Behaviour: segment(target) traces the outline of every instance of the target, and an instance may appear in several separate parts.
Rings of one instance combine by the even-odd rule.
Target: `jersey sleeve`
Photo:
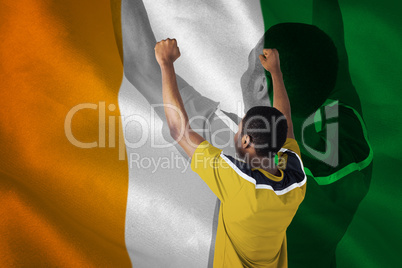
[[[286,149],[291,151],[295,153],[300,157],[301,157],[300,149],[296,140],[292,138],[287,138],[284,145],[283,144],[282,149]]]
[[[191,165],[191,169],[199,175],[217,197],[223,202],[230,200],[230,198],[234,197],[240,190],[244,181],[236,172],[228,161],[225,160],[222,156],[222,150],[213,146],[207,141],[203,141],[197,148],[192,156]]]
[[[305,176],[304,168],[302,163],[300,149],[298,145],[296,140],[292,138],[287,138],[284,145],[282,147],[278,153],[279,162],[278,166],[283,170],[288,171],[295,172],[301,175]]]

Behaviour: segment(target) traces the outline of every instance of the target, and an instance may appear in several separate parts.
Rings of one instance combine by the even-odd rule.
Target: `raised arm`
[[[154,110],[163,122],[162,130],[162,134],[165,140],[171,142],[167,120],[164,111],[160,106],[163,102],[162,95],[162,77],[161,70],[155,58],[155,53],[154,49],[156,41],[143,1],[139,0],[122,0],[121,13],[124,62],[124,74],[131,84],[145,97],[149,104],[158,106]],[[214,113],[217,109],[219,103],[212,100],[200,94],[183,79],[179,75],[175,74],[176,83],[189,117],[193,128],[197,130],[205,138],[209,138],[210,134],[208,127],[214,128],[213,122],[210,126],[207,122],[200,120],[191,120],[196,117],[215,118]],[[176,144],[176,147],[181,154],[190,160],[180,146]]]
[[[189,157],[193,156],[195,150],[201,142],[205,140],[204,138],[192,130],[190,126],[188,116],[183,104],[181,96],[179,92],[173,62],[181,55],[175,39],[166,39],[157,43],[155,47],[155,57],[160,66],[162,77],[163,99],[164,109],[170,132],[172,136],[184,150]]]
[[[284,114],[287,120],[288,127],[288,131],[287,138],[294,138],[293,125],[291,117],[291,109],[289,100],[284,83],[282,73],[280,67],[279,52],[275,49],[264,49],[262,54],[259,57],[261,63],[265,69],[271,73],[273,85],[273,107],[274,107]]]

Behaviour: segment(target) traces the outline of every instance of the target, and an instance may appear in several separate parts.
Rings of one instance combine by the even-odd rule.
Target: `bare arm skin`
[[[291,109],[289,100],[286,89],[284,83],[282,73],[280,67],[279,52],[275,49],[264,49],[263,54],[259,56],[261,63],[265,69],[271,73],[273,84],[273,107],[274,107],[284,114],[287,120],[288,127],[288,131],[287,138],[294,138],[293,125],[291,117]]]
[[[192,130],[190,126],[188,116],[184,107],[182,99],[178,89],[175,71],[173,63],[181,55],[175,39],[166,39],[157,43],[155,47],[155,57],[160,66],[162,75],[162,84],[164,109],[170,132],[172,136],[184,150],[189,157],[192,157],[199,144],[205,140],[202,136]]]
[[[160,106],[163,102],[162,77],[161,69],[155,57],[155,53],[154,48],[157,43],[147,14],[146,8],[142,0],[124,0],[121,7],[124,63],[124,73],[129,82],[143,95],[151,106],[157,106],[154,110],[163,122],[162,135],[166,141],[172,142],[167,120],[164,110]],[[188,116],[190,119],[200,115],[206,118],[218,118],[213,114],[218,103],[205,97],[188,84],[183,78],[176,74],[176,81],[179,91],[187,109]],[[201,120],[192,120],[191,123],[194,129],[205,138],[209,138],[208,123],[202,124]],[[181,155],[188,160],[187,153],[181,148],[179,144],[174,144]],[[211,133],[215,124],[211,122]],[[199,129],[206,129],[203,132]]]

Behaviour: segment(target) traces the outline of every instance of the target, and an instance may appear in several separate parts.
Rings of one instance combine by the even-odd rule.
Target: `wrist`
[[[173,62],[169,61],[166,61],[159,63],[161,69],[165,69],[172,68],[173,66]]]
[[[278,71],[274,71],[270,72],[271,74],[272,79],[275,80],[279,79],[283,79],[283,76],[281,70],[276,70]]]

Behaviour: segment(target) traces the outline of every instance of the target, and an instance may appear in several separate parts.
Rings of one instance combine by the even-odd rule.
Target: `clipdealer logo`
[[[150,135],[152,148],[168,148],[177,145],[178,141],[172,140],[166,141],[164,137],[162,143],[156,143],[156,136],[162,130],[157,125],[155,108],[166,107],[165,104],[151,105],[151,109],[150,118],[145,118],[138,114],[133,114],[126,116],[107,115],[107,111],[112,112],[116,110],[116,105],[112,104],[106,105],[105,101],[101,101],[97,104],[93,103],[85,103],[79,104],[70,109],[66,116],[64,124],[65,135],[70,143],[76,147],[85,149],[96,148],[106,148],[106,142],[109,149],[118,146],[119,154],[119,160],[125,160],[126,156],[126,149],[140,148],[146,144]],[[304,147],[305,153],[318,160],[332,167],[338,166],[339,162],[339,139],[338,135],[339,129],[339,104],[336,100],[323,106],[304,120],[302,125],[299,131],[301,138],[298,142],[300,147]],[[98,139],[90,142],[84,142],[77,139],[72,130],[72,122],[75,115],[84,109],[98,110]],[[232,126],[233,122],[226,117],[219,116],[219,110],[213,120],[220,120],[225,123],[228,129],[211,129],[211,123],[208,118],[197,115],[196,118],[190,118],[189,123],[196,132],[200,132],[208,131],[213,145],[217,143],[215,139],[218,133],[225,132],[230,133],[224,146],[234,146],[233,139],[234,133],[238,128]],[[319,150],[313,146],[308,144],[306,137],[312,134],[311,127],[313,127],[315,134],[319,134],[324,144],[324,150]],[[124,132],[128,128],[130,123],[136,123],[140,125],[140,129],[135,128],[135,134],[140,133],[140,139],[134,142],[129,141]],[[178,108],[172,105],[167,105],[169,108],[174,109],[184,120],[184,116]],[[202,128],[193,128],[201,123],[194,123],[195,119],[202,119]],[[183,130],[180,134],[180,138],[184,137],[188,139]],[[116,138],[116,127],[119,127],[118,136]],[[272,128],[267,131],[272,131],[276,128]],[[168,125],[163,124],[165,128]],[[298,130],[295,129],[295,135]],[[237,114],[241,114],[239,110]]]
[[[64,125],[65,134],[70,143],[79,148],[87,149],[99,147],[100,148],[106,148],[106,102],[99,102],[99,104],[91,103],[82,103],[77,105],[70,109],[66,116],[65,120]],[[98,140],[90,142],[83,142],[77,139],[74,135],[72,131],[72,121],[75,115],[79,112],[85,109],[98,110]],[[116,123],[116,116],[110,115],[108,118],[109,133],[108,138],[108,148],[116,148],[116,137],[115,133]],[[123,134],[120,127],[119,134],[118,144],[119,148],[119,160],[125,160],[125,146]],[[116,110],[116,105],[112,104],[108,104],[108,110],[112,112]]]
[[[106,134],[108,130],[108,139],[107,144],[108,148],[114,148],[118,145],[119,153],[119,160],[125,160],[126,150],[126,146],[131,149],[140,148],[146,144],[150,135],[152,148],[166,148],[174,146],[178,143],[174,140],[171,142],[165,140],[158,144],[155,137],[157,133],[155,107],[164,106],[170,107],[178,112],[181,118],[185,118],[178,108],[172,105],[151,105],[152,110],[150,118],[150,123],[148,123],[149,120],[138,114],[132,114],[128,116],[121,116],[111,115],[107,116],[106,112],[108,111],[112,112],[116,110],[116,104],[109,104],[106,108],[106,103],[100,100],[99,104],[91,103],[82,103],[77,105],[70,109],[66,116],[64,123],[64,128],[65,134],[69,142],[76,147],[85,149],[96,148],[106,148]],[[85,109],[98,110],[98,139],[90,142],[84,142],[77,139],[72,130],[72,122],[75,115]],[[122,131],[126,131],[130,123],[136,123],[140,125],[140,129],[135,133],[140,133],[140,139],[134,142],[131,142]],[[116,137],[116,127],[119,127],[119,132],[118,137]],[[121,125],[116,125],[116,118]],[[184,132],[180,134],[183,138]]]

